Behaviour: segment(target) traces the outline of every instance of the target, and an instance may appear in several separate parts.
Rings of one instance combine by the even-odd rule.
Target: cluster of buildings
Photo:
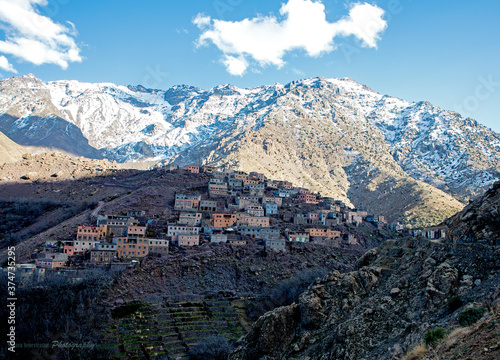
[[[240,171],[220,171],[214,168],[190,165],[175,171],[203,172],[211,174],[205,188],[194,190],[180,189],[175,195],[171,219],[148,219],[146,210],[129,210],[126,215],[100,215],[94,224],[78,226],[74,240],[47,243],[46,250],[36,261],[38,268],[57,268],[65,265],[73,258],[84,259],[95,265],[108,264],[119,261],[140,259],[153,253],[169,252],[169,246],[191,247],[206,243],[228,243],[234,246],[244,246],[252,242],[262,245],[271,250],[285,250],[288,242],[311,242],[338,247],[358,244],[358,239],[351,234],[341,230],[340,225],[345,223],[357,225],[368,221],[380,229],[389,227],[397,229],[398,224],[389,226],[383,216],[377,216],[348,208],[340,201],[318,196],[307,189],[293,186],[291,182],[269,180],[262,174],[255,172],[247,173]]]

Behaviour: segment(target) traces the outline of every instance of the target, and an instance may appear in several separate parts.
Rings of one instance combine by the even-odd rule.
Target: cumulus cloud
[[[223,63],[226,67],[227,71],[232,75],[238,76],[242,76],[246,70],[248,66],[248,62],[246,60],[243,56],[241,56],[237,58],[233,56],[227,55],[226,55],[223,61]]]
[[[21,60],[27,61],[36,65],[49,64],[55,64],[66,70],[70,62],[82,62],[80,50],[75,41],[76,31],[74,25],[68,21],[66,26],[55,22],[51,18],[40,13],[37,6],[47,6],[47,0],[0,0],[0,27],[5,33],[5,40],[0,41],[0,54],[11,55]],[[11,69],[6,71],[13,71],[12,65]]]
[[[213,19],[203,14],[200,14],[192,21],[202,32],[197,41],[197,46],[205,46],[212,43],[220,49],[224,55],[222,61],[229,73],[241,76],[249,66],[249,59],[256,61],[260,66],[273,65],[280,68],[285,64],[284,57],[286,53],[295,50],[304,50],[309,57],[318,57],[335,49],[334,38],[352,36],[361,41],[361,45],[365,47],[376,48],[382,32],[387,28],[387,23],[384,19],[384,10],[374,5],[366,3],[356,3],[350,7],[349,14],[336,22],[330,22],[326,21],[325,7],[320,0],[289,0],[280,9],[281,18],[274,16],[260,16],[235,22]]]
[[[8,60],[5,56],[0,56],[0,69],[2,69],[9,72],[17,73],[17,72],[13,66]]]

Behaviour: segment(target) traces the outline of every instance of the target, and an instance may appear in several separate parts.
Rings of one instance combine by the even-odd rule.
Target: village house
[[[269,218],[267,217],[257,217],[244,213],[238,213],[237,216],[237,224],[238,226],[245,225],[250,226],[254,226],[269,227]]]
[[[256,172],[250,172],[249,175],[250,176],[257,179],[262,182],[266,180],[266,176],[262,173]]]
[[[308,204],[317,204],[318,202],[316,198],[316,195],[312,194],[304,193],[306,194],[302,193],[297,196],[297,198],[298,200]]]
[[[387,225],[389,229],[395,231],[400,232],[404,230],[405,228],[406,227],[398,222],[395,223],[392,223]]]
[[[115,243],[102,242],[95,245],[94,249],[99,250],[109,250],[116,251],[117,249],[117,244]]]
[[[223,228],[232,226],[236,224],[237,222],[237,215],[235,214],[215,214],[215,213],[211,215],[211,223],[213,227],[219,228]]]
[[[212,181],[215,179],[211,179],[208,185],[209,197],[227,196],[228,194],[228,188],[227,183],[223,182],[218,182]]]
[[[78,226],[77,229],[77,240],[82,241],[96,241],[102,237],[103,236],[102,232],[102,228],[95,226],[88,226],[82,225],[84,226]]]
[[[233,235],[228,237],[228,243],[233,246],[246,246],[248,241],[238,236],[235,236]]]
[[[136,239],[128,238],[117,238],[117,249],[118,257],[130,258],[139,257],[137,258],[144,257],[149,253],[148,239],[142,238],[134,238]]]
[[[37,259],[36,260],[36,266],[40,268],[44,268],[51,269],[59,268],[65,266],[65,265],[68,260],[68,254],[60,253],[44,253],[42,256]]]
[[[72,256],[74,255],[74,251],[75,247],[74,246],[74,242],[68,242],[70,243],[66,243],[63,247],[63,253],[67,254],[68,256]]]
[[[198,246],[199,244],[199,235],[195,235],[181,234],[182,235],[177,235],[172,237],[172,241],[178,244],[178,246]]]
[[[310,241],[310,237],[309,232],[303,231],[295,231],[297,232],[291,231],[286,231],[285,234],[288,241],[295,242],[308,242]]]
[[[312,237],[311,236],[310,241],[316,244],[329,246],[332,247],[340,247],[341,243],[341,238],[334,238],[316,237]]]
[[[185,167],[184,165],[184,170],[186,170],[192,173],[197,174],[200,172],[200,167],[195,165],[186,165]]]
[[[200,168],[200,171],[204,173],[211,174],[219,171],[217,167],[205,165]]]
[[[201,200],[201,195],[194,195],[176,194],[174,204],[174,209],[177,210],[197,210]]]
[[[286,241],[285,239],[277,238],[279,239],[272,238],[274,239],[268,239],[264,240],[264,244],[266,248],[266,249],[280,251],[286,251]]]
[[[243,186],[246,188],[248,188],[249,185],[257,185],[261,182],[257,179],[252,179],[247,177],[247,178],[243,180]]]
[[[214,172],[211,174],[212,178],[211,180],[218,180],[220,182],[224,182],[227,176],[227,173],[222,171],[217,171],[219,172]]]
[[[210,242],[213,243],[226,243],[228,239],[228,235],[226,234],[211,234],[210,237]]]
[[[271,189],[278,189],[279,187],[278,182],[270,180],[265,183],[266,187],[266,188]]]
[[[130,217],[144,217],[146,214],[147,213],[143,210],[128,210],[127,212],[127,216]]]
[[[138,223],[136,219],[132,217],[128,216],[114,215],[102,215],[104,216],[99,216],[97,221],[97,225],[103,225],[124,226],[129,226]]]
[[[283,199],[280,197],[272,197],[264,196],[262,199],[262,203],[274,203],[279,207],[281,207],[283,202]]]
[[[255,196],[240,196],[235,199],[237,205],[240,210],[245,208],[248,206],[258,205],[259,203],[260,198]]]
[[[169,251],[169,247],[170,241],[165,239],[147,239],[148,241],[149,253],[154,253],[152,252],[161,253],[167,252]]]
[[[246,188],[248,191],[250,196],[264,197],[265,187],[265,185],[263,184],[257,183],[259,184],[250,184],[246,186]]]
[[[101,240],[81,240],[83,241],[75,240],[74,243],[73,255],[82,255],[86,252],[95,247],[100,241]]]
[[[371,223],[375,225],[379,230],[383,229],[387,223],[384,216],[379,216],[369,215],[366,217],[366,221]]]
[[[289,198],[291,194],[291,190],[287,189],[277,189],[279,190],[274,190],[273,193],[278,196],[282,198]]]
[[[248,236],[252,238],[260,239],[262,238],[261,235],[262,227],[248,226],[245,225],[238,228],[238,231],[240,235]]]
[[[325,199],[322,199],[324,200],[320,203],[318,203],[326,209],[339,213],[341,212],[341,208],[340,205],[333,203],[332,203],[329,201],[325,201]]]
[[[90,262],[95,265],[110,264],[112,263],[114,259],[117,255],[117,245],[108,243],[100,243],[102,244],[97,244],[95,248],[90,250]]]
[[[245,211],[247,214],[258,217],[263,217],[264,215],[264,210],[262,206],[258,205],[248,205],[247,207],[246,205]]]
[[[304,225],[308,224],[309,219],[306,215],[302,214],[294,214],[293,217],[293,224],[298,225]]]
[[[133,224],[129,224],[131,225],[101,225],[99,226],[102,236],[103,237],[107,238],[120,237],[126,237],[128,232],[128,226],[133,226]]]
[[[242,189],[243,187],[243,181],[240,179],[232,178],[228,178],[227,182],[229,187],[238,189]]]
[[[439,225],[427,227],[426,226],[422,232],[422,236],[423,236],[431,240],[440,240],[445,239],[447,238],[448,230],[448,226],[444,224]]]
[[[307,215],[307,223],[310,224],[321,224],[321,214],[318,212],[309,212]]]
[[[279,181],[279,187],[282,189],[291,189],[293,188],[293,184],[291,182],[287,181]]]
[[[212,212],[217,211],[218,203],[217,201],[213,200],[201,200],[199,206],[199,210],[201,211]]]
[[[368,215],[368,213],[364,211],[349,211],[345,214],[346,216],[346,222],[349,223],[358,223],[358,224],[362,223],[363,219],[367,217]]]
[[[269,228],[262,228],[260,234],[262,239],[266,240],[267,239],[273,239],[280,238],[281,236],[279,229],[275,228],[267,227]]]
[[[342,237],[349,245],[354,245],[358,244],[358,241],[356,237],[352,234],[348,233],[344,233]]]
[[[133,225],[135,226],[128,226],[127,229],[127,237],[143,237],[145,236],[146,228],[145,226],[139,226]]]
[[[249,177],[248,176],[245,172],[241,171],[234,171],[229,175],[232,177],[238,179],[245,180]]]
[[[178,224],[184,224],[188,226],[200,226],[201,224],[202,214],[200,213],[191,213],[181,212],[179,216],[179,220]]]
[[[268,216],[273,215],[277,215],[278,213],[278,205],[275,203],[263,203],[263,207],[265,211],[265,215]]]
[[[340,238],[341,236],[341,232],[336,230],[328,229],[314,228],[310,228],[305,230],[305,231],[309,233],[310,238],[315,237],[319,237],[329,239]]]
[[[195,227],[175,224],[176,225],[168,225],[167,236],[172,237],[170,236],[181,235],[198,235],[199,233],[200,228],[199,227]]]

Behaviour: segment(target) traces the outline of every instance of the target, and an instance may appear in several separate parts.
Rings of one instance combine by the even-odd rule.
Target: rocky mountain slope
[[[500,184],[497,183],[485,196],[475,201],[462,213],[450,219],[457,244],[431,242],[423,240],[388,241],[378,248],[370,251],[357,261],[357,271],[344,274],[334,272],[315,282],[300,297],[299,302],[270,312],[259,319],[231,356],[230,360],[259,359],[400,359],[417,344],[423,342],[425,333],[430,329],[441,327],[449,331],[459,328],[458,323],[459,314],[468,307],[483,307],[486,312],[484,326],[469,330],[454,332],[455,342],[453,347],[449,344],[441,348],[441,353],[451,352],[472,358],[497,359],[500,349],[491,333],[495,327],[495,314],[500,308],[500,249],[497,242],[490,242],[489,246],[485,246],[482,239],[488,239],[489,234],[498,234],[496,223],[485,221],[478,227],[478,217],[498,207],[500,195]],[[485,348],[478,349],[481,353],[474,357],[469,348],[459,348],[456,343],[470,343],[472,337],[481,338],[481,331],[488,335],[483,338],[490,340],[481,343]],[[436,358],[430,353],[428,359]]]
[[[500,246],[500,219],[499,215],[500,209],[500,182],[496,182],[482,197],[471,203],[462,211],[451,218],[446,223],[450,228],[449,234],[450,242],[459,244],[464,243],[480,243],[485,245]]]
[[[0,131],[22,144],[57,146],[69,152],[90,157],[103,157],[121,162],[149,159],[166,162],[208,164],[237,168],[246,171],[262,171],[270,178],[284,179],[373,212],[384,212],[389,219],[408,221],[416,225],[440,221],[463,207],[459,202],[480,193],[500,177],[500,136],[489,129],[456,113],[439,109],[426,102],[412,103],[378,93],[350,79],[307,79],[284,85],[278,84],[250,89],[240,89],[228,84],[207,90],[183,85],[170,88],[166,91],[147,89],[141,86],[118,86],[110,83],[88,84],[75,81],[60,81],[45,83],[31,75],[6,79],[0,82]]]

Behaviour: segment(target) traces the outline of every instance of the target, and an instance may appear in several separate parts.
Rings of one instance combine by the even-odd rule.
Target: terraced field
[[[229,340],[240,338],[245,332],[237,313],[230,302],[226,300],[207,300],[203,301],[183,302],[171,302],[160,304],[147,304],[133,314],[117,320],[115,326],[110,331],[109,336],[116,345],[119,353],[113,356],[118,359],[160,359],[167,355],[173,358],[185,358],[188,350],[205,338],[215,335],[221,335]]]

